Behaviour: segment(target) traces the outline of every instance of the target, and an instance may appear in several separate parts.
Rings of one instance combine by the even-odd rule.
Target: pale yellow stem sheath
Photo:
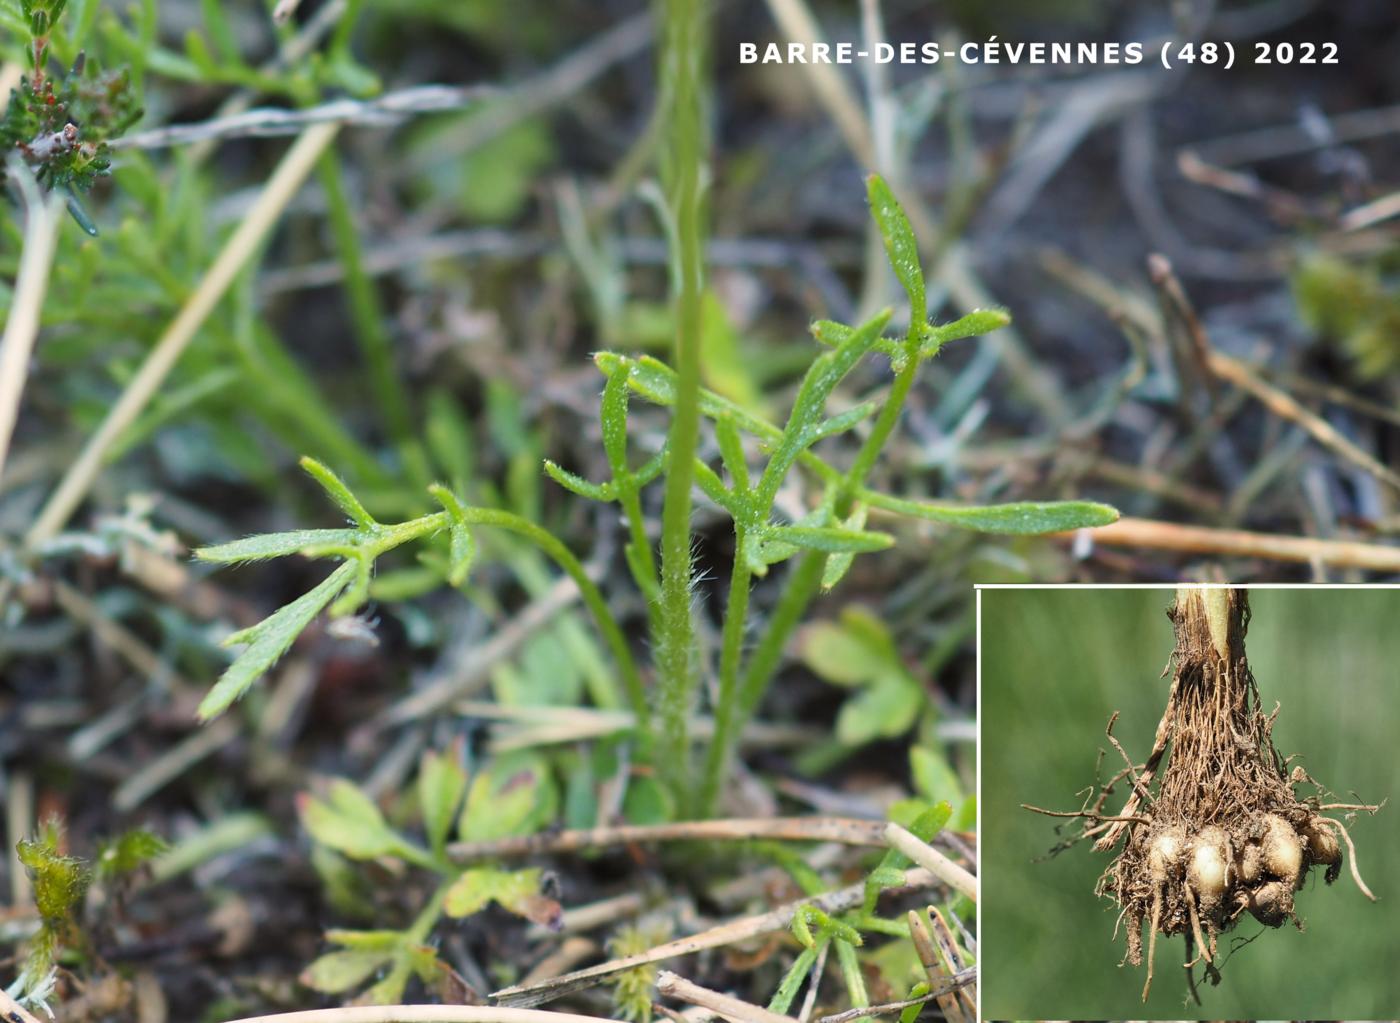
[[[972,874],[898,824],[890,823],[885,830],[885,837],[889,845],[932,873],[951,887],[974,901],[978,899],[977,880]]]
[[[1215,650],[1222,659],[1231,660],[1228,648],[1229,626],[1231,610],[1230,593],[1228,588],[1207,588],[1186,586],[1178,588],[1176,592],[1177,607],[1183,608],[1191,601],[1200,600],[1204,608],[1204,614]]]
[[[303,132],[284,156],[264,188],[183,307],[179,311],[96,432],[90,438],[41,511],[23,541],[30,551],[62,530],[91,487],[112,444],[152,399],[178,359],[253,254],[338,130],[338,123],[314,125]]]

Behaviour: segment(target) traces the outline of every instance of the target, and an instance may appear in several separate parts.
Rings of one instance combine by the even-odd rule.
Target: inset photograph
[[[981,870],[983,1016],[990,1019],[1395,1018],[1400,1006],[1400,940],[1389,904],[1399,891],[1393,868],[1400,818],[1390,799],[1400,788],[1400,764],[1394,755],[1400,657],[1400,592],[1394,589],[1181,587],[1177,588],[982,589],[979,608],[983,760]]]

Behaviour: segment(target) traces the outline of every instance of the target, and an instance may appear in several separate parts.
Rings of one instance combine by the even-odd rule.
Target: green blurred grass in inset
[[[1082,843],[1052,858],[1043,858],[1057,840],[1055,819],[1020,809],[1022,802],[1059,811],[1077,810],[1094,779],[1098,750],[1106,750],[1101,769],[1106,780],[1124,765],[1103,734],[1111,714],[1121,712],[1113,733],[1137,762],[1146,757],[1165,704],[1170,678],[1158,678],[1173,648],[1172,629],[1165,615],[1173,590],[988,590],[982,592],[982,797],[981,847],[983,1008],[986,1018],[1396,1018],[1400,1005],[1400,938],[1389,903],[1397,894],[1393,851],[1400,843],[1400,806],[1349,823],[1363,876],[1381,901],[1372,905],[1355,889],[1348,867],[1329,890],[1316,872],[1297,898],[1305,933],[1287,925],[1273,932],[1249,919],[1221,938],[1222,982],[1217,988],[1198,981],[1203,1005],[1187,1004],[1182,937],[1159,938],[1152,994],[1146,1006],[1139,1000],[1146,969],[1123,965],[1124,933],[1114,934],[1116,905],[1093,894],[1094,882],[1112,857]],[[1400,590],[1252,590],[1247,649],[1265,714],[1279,704],[1274,744],[1334,793],[1335,801],[1377,803],[1400,791],[1400,761],[1395,754],[1395,732],[1400,701]],[[1118,810],[1128,791],[1120,784],[1105,811]]]

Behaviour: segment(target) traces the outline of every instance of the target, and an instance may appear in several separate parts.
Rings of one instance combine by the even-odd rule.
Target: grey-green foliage
[[[732,518],[736,536],[735,568],[722,641],[717,730],[698,803],[702,811],[713,804],[730,748],[746,716],[753,710],[772,669],[742,670],[749,580],[798,555],[818,560],[820,586],[830,589],[847,573],[855,557],[891,547],[894,535],[869,527],[871,512],[882,512],[991,533],[1034,534],[1107,524],[1117,517],[1112,507],[1081,501],[975,506],[910,499],[873,490],[864,481],[890,437],[918,368],[948,343],[986,333],[1010,322],[1002,310],[979,310],[946,325],[932,325],[923,318],[925,288],[912,229],[891,192],[879,177],[869,179],[870,200],[893,266],[914,311],[904,337],[887,336],[888,310],[855,327],[821,320],[812,330],[822,350],[805,373],[785,424],[772,423],[711,392],[700,391],[698,412],[713,428],[719,464],[695,458],[691,473],[700,492]],[[203,560],[232,563],[292,554],[339,559],[341,564],[321,585],[229,641],[248,644],[201,706],[205,718],[222,712],[285,652],[300,631],[326,606],[334,616],[353,613],[368,597],[370,576],[377,558],[400,545],[446,531],[450,538],[443,579],[460,587],[475,554],[474,529],[481,524],[506,528],[537,544],[577,581],[618,665],[644,740],[654,741],[650,707],[632,651],[605,600],[575,558],[553,534],[511,513],[468,506],[455,493],[435,484],[430,493],[444,510],[391,526],[375,521],[338,477],[312,459],[302,463],[349,520],[348,529],[300,531],[256,537],[197,551]],[[561,486],[586,499],[619,503],[630,527],[625,561],[650,608],[653,647],[664,646],[669,625],[656,610],[661,581],[642,511],[641,490],[674,470],[667,447],[633,464],[628,400],[632,393],[658,405],[673,406],[679,392],[677,374],[659,360],[601,351],[594,361],[607,379],[600,408],[603,442],[610,479],[590,482],[547,460],[543,469]],[[835,412],[827,409],[840,385],[873,351],[888,359],[896,377],[890,395]],[[777,495],[799,465],[819,489],[809,511],[792,522],[776,511]],[[851,465],[839,469],[818,452],[820,442],[854,431],[872,419]],[[674,793],[682,807],[693,793]]]
[[[101,231],[95,238],[70,229],[60,232],[44,308],[42,357],[51,405],[63,408],[63,427],[85,432],[97,425],[157,334],[196,288],[233,225],[217,200],[249,183],[237,163],[211,159],[202,147],[162,149],[112,148],[111,185],[90,198],[82,220]],[[263,300],[248,273],[205,329],[202,342],[185,351],[162,390],[115,444],[110,457],[119,459],[163,429],[168,443],[151,452],[175,478],[194,472],[276,486],[269,469],[287,451],[309,451],[375,488],[376,507],[418,505],[421,486],[405,500],[393,465],[376,456],[347,429],[340,411],[346,385],[375,394],[375,381],[352,365],[312,378],[278,334],[274,317],[278,305]],[[270,51],[274,41],[290,43],[297,26],[274,27],[262,4],[242,6],[203,0],[193,12],[197,20],[174,45],[166,43],[172,5],[71,0],[55,22],[54,2],[25,6],[50,9],[47,52],[50,84],[65,77],[59,69],[81,64],[84,90],[96,67],[126,69],[133,101],[161,111],[187,103],[192,89],[208,97],[242,87],[254,92],[260,105],[312,104],[328,93],[368,95],[378,87],[374,75],[356,61],[350,45],[373,19],[360,0],[347,4],[334,29],[315,51],[296,61],[256,63],[249,53]],[[29,21],[16,0],[0,4],[0,57],[27,66],[32,58]],[[0,276],[14,278],[21,248],[18,225],[8,206],[0,205]],[[78,120],[84,140],[102,125],[84,114]],[[273,140],[259,149],[271,159],[284,143]],[[0,289],[0,315],[11,297]]]

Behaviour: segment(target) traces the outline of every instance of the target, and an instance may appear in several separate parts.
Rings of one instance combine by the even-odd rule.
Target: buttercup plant
[[[820,320],[812,331],[825,350],[808,368],[786,422],[779,427],[704,389],[696,388],[698,416],[712,425],[720,467],[692,454],[687,465],[696,488],[734,521],[735,549],[721,631],[715,732],[699,787],[692,790],[669,774],[677,807],[700,815],[713,812],[737,736],[762,699],[786,641],[814,595],[839,583],[857,555],[889,548],[895,537],[867,527],[872,509],[988,533],[1038,534],[1106,524],[1118,516],[1108,505],[1079,501],[972,506],[904,498],[871,490],[865,481],[899,418],[919,367],[949,342],[984,334],[1010,322],[1003,311],[982,309],[941,327],[924,321],[925,289],[912,229],[887,184],[876,175],[868,183],[871,207],[892,264],[915,312],[904,337],[886,337],[889,310],[856,327]],[[477,552],[475,529],[484,526],[508,530],[534,543],[574,580],[609,649],[633,710],[643,753],[664,742],[675,762],[686,763],[687,751],[670,745],[690,710],[685,673],[664,657],[681,638],[664,609],[664,572],[658,570],[642,509],[642,489],[677,472],[675,438],[635,468],[628,452],[630,395],[673,408],[688,385],[685,370],[675,371],[656,359],[601,351],[594,360],[607,379],[600,407],[603,444],[612,478],[592,483],[546,460],[543,466],[552,479],[580,497],[618,503],[629,524],[626,564],[650,608],[651,647],[658,651],[653,699],[619,621],[577,557],[554,534],[514,512],[471,506],[440,484],[429,489],[442,510],[392,525],[376,521],[336,474],[308,457],[301,464],[349,519],[349,526],[255,536],[195,552],[204,561],[232,564],[297,554],[341,562],[320,585],[226,642],[247,645],[204,699],[198,713],[207,720],[227,710],[285,653],[300,632],[328,607],[333,618],[354,614],[367,602],[376,559],[406,543],[447,536],[446,584],[462,586]],[[837,387],[872,351],[889,358],[895,378],[888,395],[833,414],[826,407]],[[756,645],[746,659],[744,645],[752,623],[748,598],[754,579],[795,556],[800,558]],[[819,488],[811,511],[794,522],[774,515],[777,494],[799,464]],[[873,421],[848,469],[838,469],[814,450],[819,441],[849,432],[873,416]]]

